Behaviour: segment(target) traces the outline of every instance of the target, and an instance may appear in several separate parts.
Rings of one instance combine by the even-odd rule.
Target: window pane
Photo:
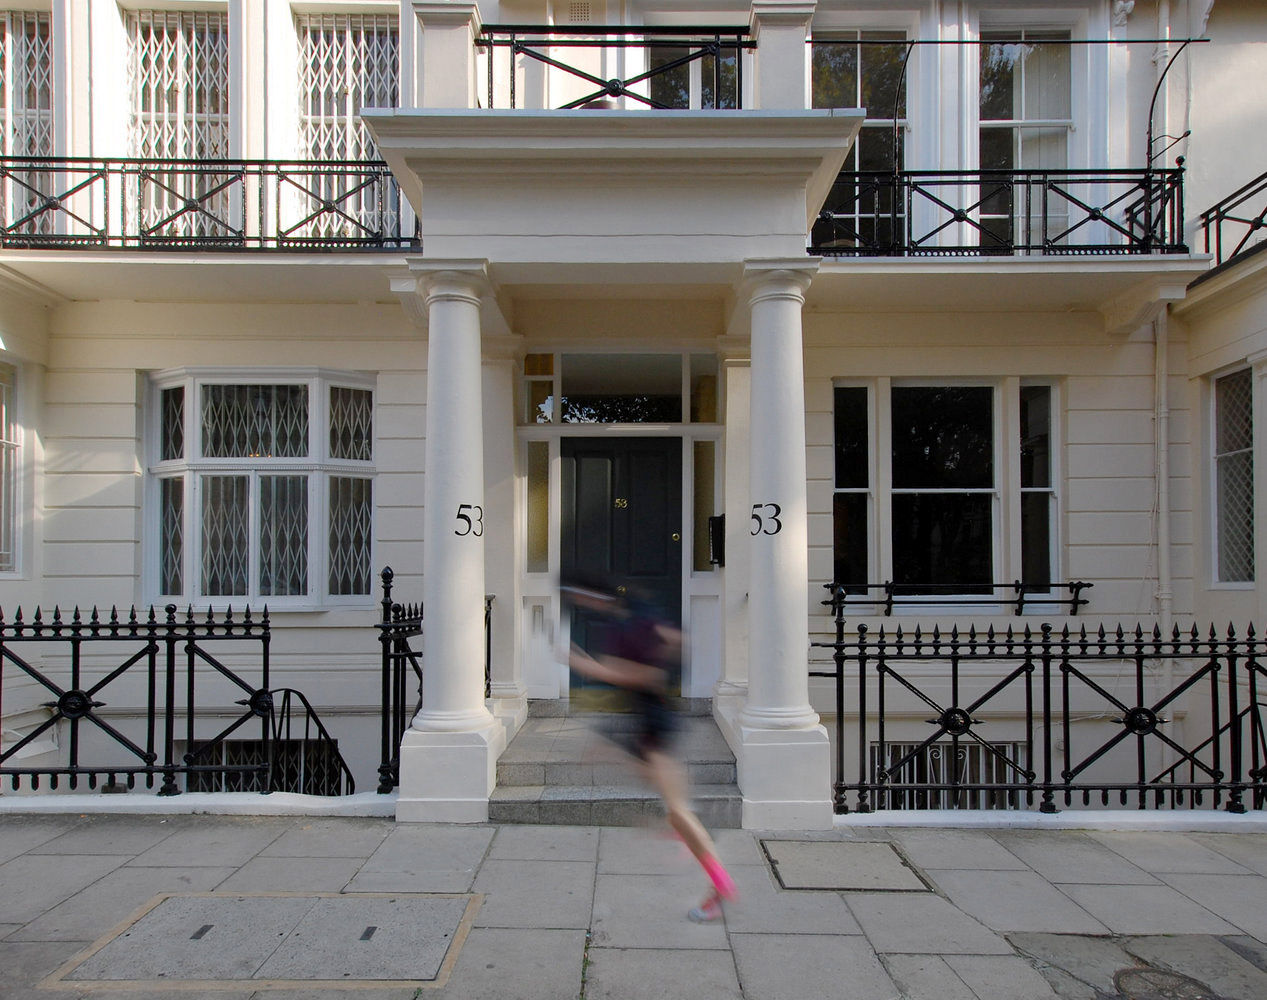
[[[1019,71],[1018,67],[1023,47],[1017,44],[1004,44],[1002,39],[1017,38],[1018,32],[983,32],[981,38],[983,43],[980,47],[980,67],[979,94],[980,120],[1012,120],[1019,117],[1019,110],[1015,92]]]
[[[332,458],[362,461],[371,461],[373,433],[372,420],[372,394],[369,390],[332,386],[330,390],[330,452]]]
[[[202,570],[201,593],[206,596],[240,596],[248,594],[249,540],[249,479],[244,476],[203,476],[201,480],[202,498]]]
[[[1023,492],[1021,500],[1022,583],[1042,586],[1049,591],[1052,580],[1051,563],[1051,519],[1052,497],[1048,492]]]
[[[307,574],[308,556],[308,478],[304,475],[262,476],[260,480],[260,594],[264,596],[288,596],[305,595],[308,590]]]
[[[716,355],[708,354],[693,354],[690,358],[690,418],[692,422],[712,423],[718,420],[718,364]]]
[[[907,46],[904,41],[892,41],[892,44],[867,44],[860,46],[862,67],[861,80],[861,99],[869,118],[905,118],[905,82],[902,77]],[[863,40],[870,42],[888,42],[893,36],[882,33],[866,32],[862,36]]]
[[[329,591],[331,595],[368,595],[371,591],[372,481],[364,478],[348,477],[330,477],[329,484],[330,529],[329,534]]]
[[[892,394],[893,478],[895,488],[965,489],[993,487],[993,389],[979,386],[944,386],[940,387],[893,387]]]
[[[692,566],[695,572],[710,572],[714,567],[710,560],[709,519],[715,512],[716,443],[712,441],[696,441],[693,449],[694,491],[693,557]]]
[[[1024,77],[1024,117],[1028,120],[1062,120],[1071,117],[1071,73],[1070,46],[1066,43],[1070,36],[1068,32],[1026,32],[1026,40],[1038,43],[1025,46],[1023,73]]]
[[[738,65],[736,53],[732,51],[721,56],[720,60],[711,56],[704,56],[701,60],[701,108],[734,109],[739,108],[740,98],[738,87]]]
[[[21,433],[15,404],[16,370],[13,366],[0,363],[0,571],[12,571],[16,569],[16,544],[19,505],[18,490],[20,437]]]
[[[175,387],[161,391],[161,431],[160,458],[164,461],[184,458],[184,406],[185,392],[184,387]]]
[[[1021,469],[1020,484],[1023,488],[1051,486],[1051,390],[1049,386],[1023,386],[1020,391],[1020,405]]]
[[[184,477],[161,479],[160,484],[160,590],[163,595],[183,595],[184,523]]]
[[[992,497],[980,494],[897,494],[892,497],[893,525],[893,573],[899,594],[990,594],[993,576],[992,561]]]
[[[838,387],[834,390],[835,442],[835,487],[840,488],[865,488],[869,486],[867,391],[866,387]]]
[[[526,568],[528,572],[544,572],[548,571],[549,536],[549,444],[543,441],[527,442]]]
[[[658,73],[649,79],[651,99],[664,107],[676,109],[688,109],[690,105],[690,64],[686,62]],[[649,68],[653,71],[686,57],[689,51],[685,46],[655,46],[649,50]]]
[[[858,65],[858,45],[852,41],[837,43],[817,43],[812,46],[812,108],[855,108],[859,106]]]
[[[682,421],[682,355],[578,355],[565,355],[562,361],[562,404],[563,421],[569,423],[676,423]]]
[[[844,585],[849,593],[864,593],[869,574],[868,548],[870,535],[868,521],[868,495],[864,493],[846,493],[836,492],[833,499],[833,544],[834,548],[833,583]]]
[[[1216,436],[1216,453],[1221,454],[1251,448],[1253,439],[1252,416],[1252,386],[1250,369],[1245,369],[1217,379],[1215,384],[1217,421]]]
[[[1221,457],[1217,462],[1218,518],[1218,579],[1222,582],[1249,582],[1254,580],[1254,555],[1253,478],[1252,453],[1245,451]]]
[[[202,431],[204,456],[210,458],[233,457],[271,458],[278,457],[302,457],[308,455],[308,389],[306,385],[250,385],[211,384],[202,386]]]

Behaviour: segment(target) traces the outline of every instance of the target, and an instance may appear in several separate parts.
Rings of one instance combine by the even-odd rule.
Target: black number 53
[[[751,513],[752,527],[750,534],[754,536],[760,534],[773,535],[779,533],[782,527],[780,516],[782,512],[779,503],[759,503],[753,504]]]
[[[476,537],[483,536],[483,510],[481,506],[463,503],[457,509],[456,519],[463,524],[454,530],[454,535],[461,536],[472,535]]]

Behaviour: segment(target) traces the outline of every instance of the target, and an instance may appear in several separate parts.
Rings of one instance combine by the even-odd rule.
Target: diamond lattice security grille
[[[245,476],[202,476],[202,594],[210,596],[245,596],[248,592],[249,554],[249,501],[250,479]]]
[[[269,596],[302,595],[307,593],[308,507],[308,477],[304,475],[262,476],[260,482],[260,595]]]
[[[1222,582],[1248,582],[1255,579],[1254,538],[1252,379],[1250,371],[1245,369],[1217,379],[1215,383],[1215,465],[1217,500],[1217,537],[1218,579]]]
[[[372,523],[372,481],[366,478],[348,477],[330,477],[330,547],[329,592],[333,595],[364,595],[370,593],[370,554]]]
[[[54,153],[50,14],[30,11],[2,11],[0,15],[0,131],[3,137],[3,153],[13,156],[50,156]],[[50,173],[32,170],[11,172],[5,180],[11,233],[49,233],[53,231],[54,211],[45,207],[48,197],[54,193],[54,179]]]

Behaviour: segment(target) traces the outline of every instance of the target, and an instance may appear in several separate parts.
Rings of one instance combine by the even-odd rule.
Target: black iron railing
[[[46,711],[48,715],[0,752],[0,772],[17,790],[23,782],[36,791],[44,779],[55,790],[64,778],[70,787],[134,788],[139,779],[148,789],[161,779],[160,795],[179,794],[182,775],[188,790],[225,786],[269,792],[290,787],[272,751],[278,740],[293,738],[300,730],[344,776],[343,791],[352,791],[351,776],[325,728],[301,694],[305,718],[301,731],[291,710],[293,692],[269,690],[270,625],[267,609],[257,618],[251,611],[178,615],[176,605],[167,605],[162,615],[117,612],[62,615],[57,608],[47,617],[38,608],[28,621],[19,610],[11,622],[0,617],[0,690],[11,714]],[[254,751],[246,758],[224,753],[231,736],[241,730],[253,736]],[[24,766],[15,763],[37,749],[55,745],[61,763]],[[225,663],[225,650],[250,663],[250,674]],[[206,732],[227,717],[229,722],[211,736]]]
[[[0,157],[0,244],[7,248],[82,249],[343,251],[392,249],[417,246],[420,241],[389,168],[381,162],[331,161],[245,161]]]
[[[530,106],[542,101],[559,110],[601,105],[623,99],[625,108],[691,108],[733,109],[742,107],[744,50],[756,48],[745,27],[579,26],[495,24],[485,26],[475,44],[487,51],[487,89],[483,100],[486,108]],[[527,99],[522,93],[536,66],[541,74]],[[561,99],[551,95],[560,88],[566,93]],[[544,77],[555,71],[549,86]]]
[[[1183,169],[1181,165],[1168,169],[850,172],[841,173],[810,236],[811,253],[832,256],[934,256],[1158,254],[1188,252],[1183,240]]]
[[[885,616],[891,616],[895,609],[916,610],[923,606],[950,607],[977,607],[996,604],[1020,616],[1028,610],[1065,608],[1071,615],[1090,602],[1081,594],[1095,584],[1081,581],[1062,583],[1028,583],[1019,581],[983,585],[981,593],[964,593],[965,587],[960,584],[926,584],[885,582],[846,585],[828,584],[823,585],[833,596],[823,603],[844,609],[877,610]]]
[[[378,624],[382,669],[381,755],[379,793],[388,794],[399,784],[399,754],[402,738],[422,704],[422,649],[414,644],[423,634],[423,603],[396,603],[392,596],[394,573],[390,566],[381,571],[383,597],[381,602],[382,616]],[[485,594],[483,619],[485,644],[484,683],[485,698],[491,695],[492,610],[495,598]],[[412,693],[409,684],[411,677],[414,684]]]
[[[1263,243],[1267,238],[1267,173],[1264,173],[1201,214],[1201,226],[1204,236],[1204,250],[1214,255],[1216,266]]]
[[[1180,808],[1221,807],[1235,813],[1267,803],[1267,755],[1262,698],[1264,644],[1250,627],[1242,636],[1230,628],[1224,633],[1132,631],[1024,629],[872,632],[860,624],[854,637],[845,635],[843,605],[836,605],[836,641],[812,643],[832,650],[834,670],[810,672],[836,682],[834,805],[837,812],[898,808],[1022,808],[1037,804],[1042,812],[1056,812],[1058,803]]]

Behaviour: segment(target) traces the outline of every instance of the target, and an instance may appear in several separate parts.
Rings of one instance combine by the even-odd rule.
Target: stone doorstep
[[[559,825],[637,826],[657,823],[663,820],[663,808],[655,792],[641,787],[610,785],[525,785],[495,788],[489,803],[489,822]],[[742,799],[734,784],[700,784],[692,787],[692,804],[703,823],[709,828],[741,828]]]

